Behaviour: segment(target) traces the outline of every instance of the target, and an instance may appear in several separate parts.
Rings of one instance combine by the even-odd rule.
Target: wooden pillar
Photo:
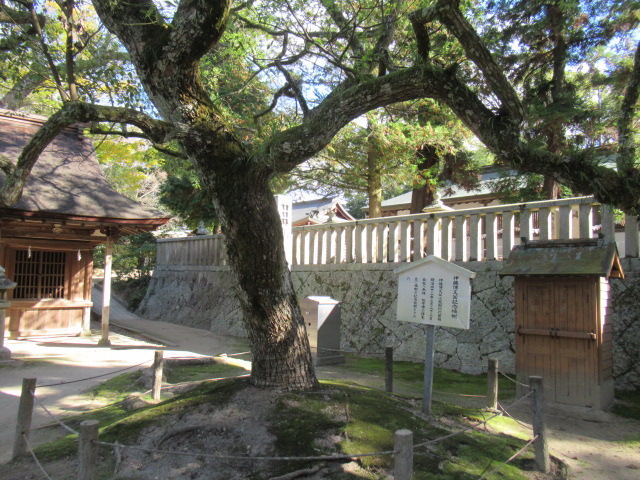
[[[101,338],[98,343],[98,346],[110,346],[109,333],[110,308],[111,286],[112,263],[113,241],[112,236],[108,233],[105,251],[104,267],[103,290],[102,315],[101,326]]]

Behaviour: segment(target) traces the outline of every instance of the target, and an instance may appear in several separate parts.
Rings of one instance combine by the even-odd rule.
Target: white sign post
[[[424,374],[423,403],[423,413],[431,414],[431,406],[435,343],[435,326],[469,329],[471,290],[470,280],[475,277],[475,273],[438,257],[431,255],[423,259],[394,270],[398,277],[397,320],[417,323],[426,325],[426,348]]]

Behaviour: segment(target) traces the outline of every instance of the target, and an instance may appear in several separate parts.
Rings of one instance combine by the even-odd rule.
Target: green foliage
[[[160,193],[160,202],[168,208],[174,214],[179,216],[187,226],[193,229],[197,228],[200,222],[204,222],[205,226],[212,231],[215,231],[215,227],[219,223],[216,211],[212,203],[193,175],[184,174],[180,176],[173,176],[168,178],[166,182],[162,185]]]

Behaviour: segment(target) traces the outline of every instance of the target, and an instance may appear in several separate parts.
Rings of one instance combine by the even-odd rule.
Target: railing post
[[[413,476],[413,435],[411,431],[406,429],[402,429],[395,432],[395,444],[394,449],[395,453],[394,458],[394,480],[412,480]]]
[[[385,348],[385,391],[389,393],[393,393],[393,347],[389,346]]]
[[[363,238],[363,226],[360,224],[356,224],[354,231],[355,237],[354,241],[355,257],[355,263],[363,263],[363,254],[362,250]]]
[[[438,221],[432,214],[427,221],[427,240],[426,251],[427,255],[435,255],[437,250],[436,249],[436,244]]]
[[[384,221],[377,224],[377,254],[376,259],[377,263],[381,263],[385,262],[387,258],[386,255],[387,248],[386,246],[387,238],[385,225]]]
[[[639,253],[638,230],[638,220],[637,216],[625,215],[625,250],[624,255],[627,257],[638,257]]]
[[[388,263],[394,263],[398,262],[398,234],[399,222],[392,220],[389,225],[388,256]]]
[[[573,220],[572,217],[573,209],[568,205],[563,205],[559,207],[558,215],[559,239],[566,240],[572,238],[572,224]]]
[[[96,478],[97,470],[97,454],[98,446],[95,442],[98,440],[99,422],[96,420],[86,420],[80,423],[79,428],[78,461],[78,480],[92,480]]]
[[[411,226],[410,222],[406,221],[402,221],[400,224],[400,249],[399,262],[411,262],[410,253],[410,248],[411,244],[410,237],[410,230]]]
[[[538,470],[545,473],[550,472],[550,461],[546,431],[544,408],[544,394],[543,381],[542,377],[536,376],[529,376],[529,384],[532,391],[531,401],[533,418],[532,421],[533,429],[533,433],[537,438],[535,442],[535,463]]]
[[[374,250],[374,246],[377,242],[374,241],[375,228],[375,224],[366,224],[366,236],[365,234],[366,241],[365,250],[366,248],[366,263],[374,263],[376,258]]]
[[[413,248],[412,246],[413,254],[411,260],[413,261],[417,261],[423,258],[424,248],[424,224],[422,220],[413,221],[412,229],[413,237]]]
[[[498,374],[499,360],[495,358],[489,358],[488,361],[487,389],[488,407],[492,410],[497,410],[498,398]]]
[[[452,239],[451,232],[451,219],[448,217],[442,217],[441,220],[441,258],[442,258],[448,261],[451,259],[451,243]]]
[[[615,242],[615,230],[613,212],[613,207],[609,205],[601,205],[601,233],[603,234],[605,243],[611,243]]]
[[[532,233],[532,211],[526,208],[524,204],[521,206],[520,221],[520,237],[529,240],[531,240],[533,236]]]
[[[592,214],[592,206],[591,202],[586,204],[580,204],[579,209],[579,238],[591,238],[592,234],[593,217]]]
[[[154,401],[160,401],[161,397],[161,392],[163,372],[163,350],[157,350],[154,355],[153,372],[153,389],[152,387]]]
[[[354,245],[354,231],[355,229],[353,225],[351,225],[345,228],[345,263],[354,263],[354,253],[353,249]]]
[[[515,211],[505,211],[502,215],[502,236],[503,234],[502,243],[502,258],[507,259],[514,245],[515,225]]]
[[[25,437],[29,437],[31,426],[34,403],[34,396],[37,378],[23,378],[19,407],[18,411],[14,445],[12,459],[19,457],[28,453],[28,446]]]
[[[473,261],[482,260],[481,247],[481,217],[476,214],[472,214],[469,219],[470,225],[469,232],[470,230],[470,240],[469,261]]]
[[[548,240],[552,239],[552,225],[551,227],[552,213],[550,207],[542,207],[539,212],[539,240]]]
[[[497,256],[497,218],[495,213],[489,213],[485,216],[486,228],[486,260],[495,260]]]
[[[460,215],[456,216],[454,221],[455,229],[455,254],[453,259],[457,261],[466,261],[467,257],[466,252],[467,252],[466,245],[466,217]]]
[[[341,226],[336,228],[335,241],[335,264],[339,264],[343,263],[344,239],[344,234],[345,228]]]

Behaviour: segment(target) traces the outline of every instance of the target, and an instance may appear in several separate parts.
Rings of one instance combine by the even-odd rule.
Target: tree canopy
[[[110,132],[111,124],[132,126],[155,145],[188,160],[221,223],[254,356],[252,380],[256,385],[306,389],[316,384],[304,324],[287,269],[278,214],[269,182],[320,153],[347,124],[370,112],[402,102],[430,99],[446,107],[502,162],[519,171],[537,173],[634,214],[640,214],[640,177],[635,146],[637,100],[640,75],[640,50],[634,45],[635,59],[624,58],[624,68],[594,65],[605,74],[617,74],[619,97],[612,99],[613,137],[620,140],[610,152],[618,166],[605,162],[597,148],[556,149],[544,135],[535,134],[536,119],[528,95],[543,85],[542,79],[531,83],[531,91],[513,78],[502,47],[525,46],[525,36],[508,33],[517,20],[499,19],[500,34],[513,39],[502,43],[490,38],[487,19],[495,2],[436,0],[430,2],[361,0],[275,0],[234,4],[227,0],[182,0],[176,2],[93,0],[96,13],[109,34],[118,38],[129,62],[111,78],[116,84],[132,75],[147,95],[136,110],[102,92],[85,92],[72,65],[78,57],[75,38],[84,38],[71,26],[79,14],[72,0],[56,3],[63,13],[65,68],[57,70],[50,54],[56,39],[38,32],[49,5],[5,1],[1,4],[31,17],[32,23],[2,20],[31,41],[16,39],[10,50],[37,46],[49,63],[58,108],[20,155],[17,164],[2,156],[0,165],[8,177],[0,201],[6,205],[15,202],[38,155],[57,133],[73,122],[90,122]],[[614,6],[622,12],[632,12],[634,2],[556,0],[547,5],[595,5],[598,15],[561,16],[564,22],[582,22],[586,27],[604,21]],[[632,41],[638,18],[629,13],[625,24],[604,40],[587,48],[601,47],[604,54]],[[566,94],[568,81],[555,84],[564,90],[562,103],[578,97]],[[575,90],[587,102],[592,91],[587,85]],[[536,14],[554,20],[553,12],[545,7]],[[228,64],[242,84],[236,88]],[[121,61],[104,56],[104,66]]]

